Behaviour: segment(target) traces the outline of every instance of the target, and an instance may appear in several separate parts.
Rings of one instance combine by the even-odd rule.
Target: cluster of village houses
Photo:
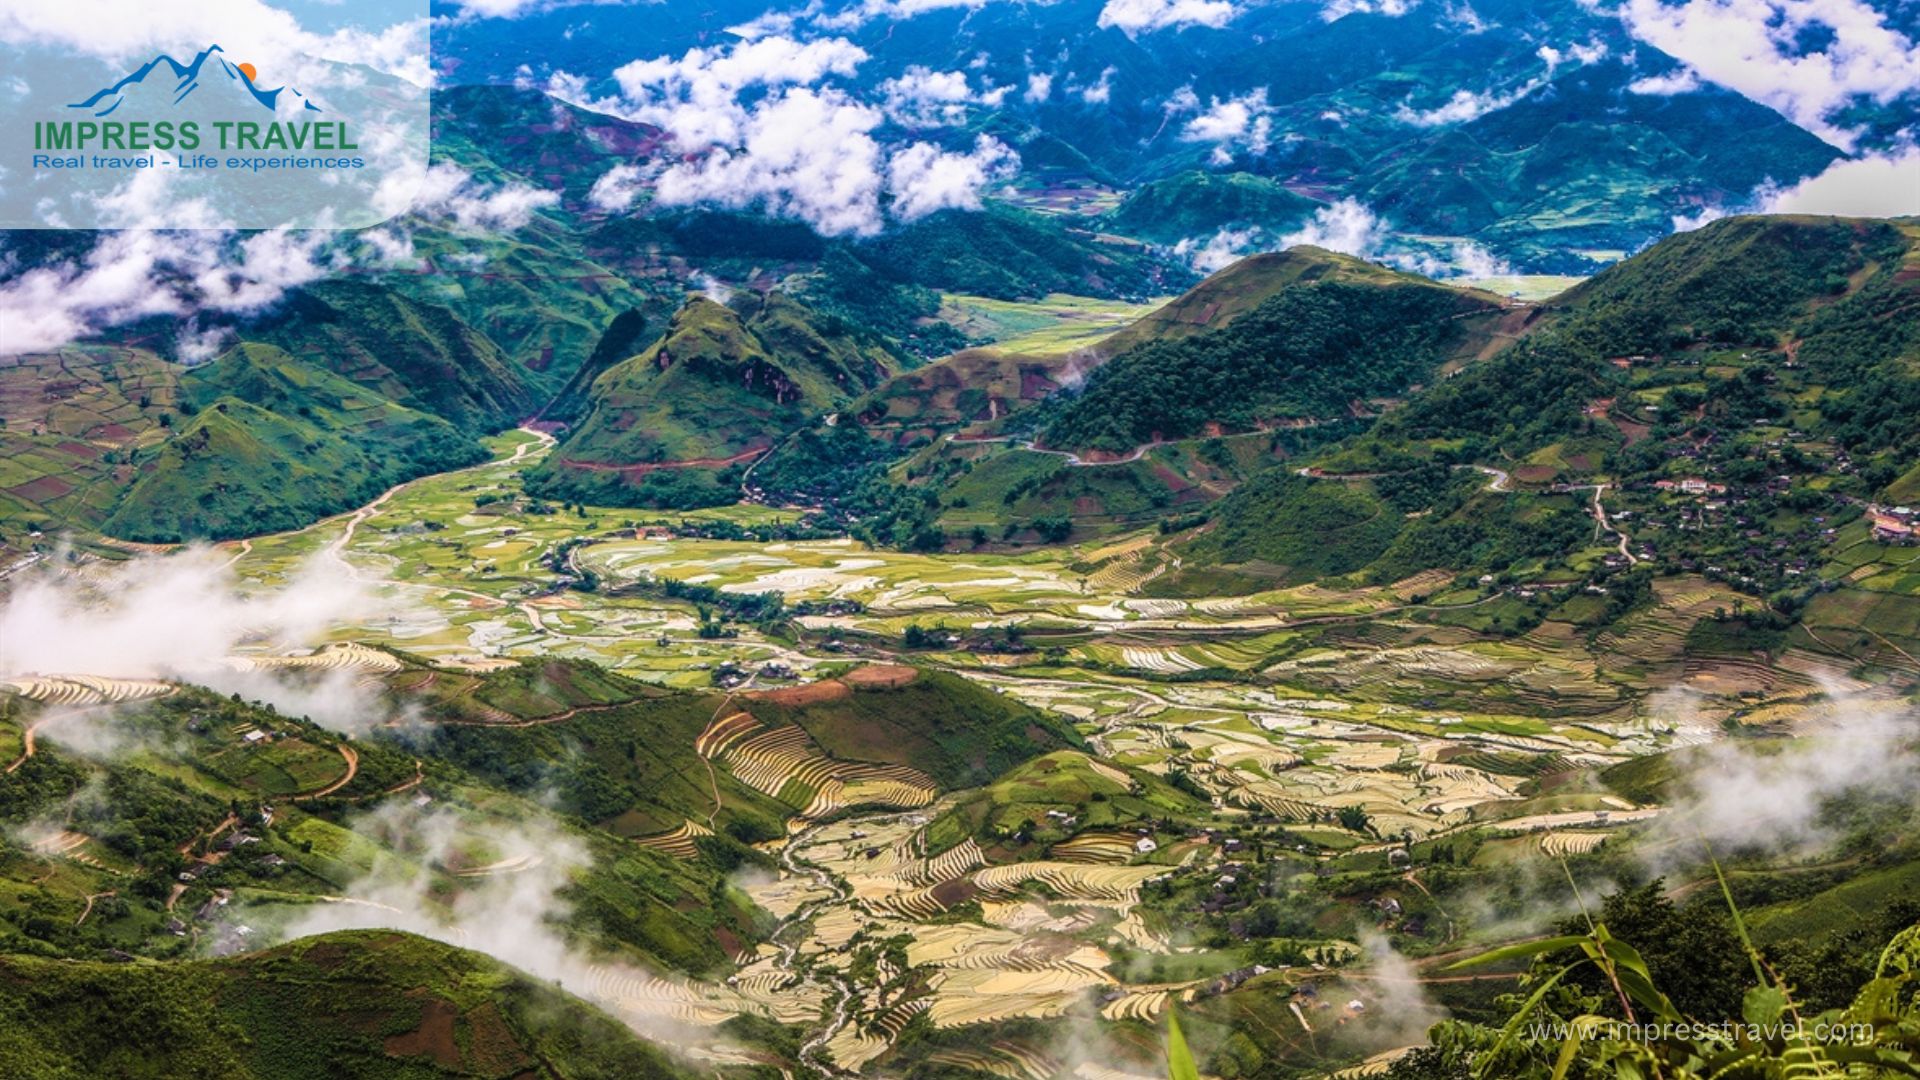
[[[1912,544],[1920,541],[1920,511],[1904,505],[1888,507],[1872,504],[1867,508],[1875,539],[1885,543]]]

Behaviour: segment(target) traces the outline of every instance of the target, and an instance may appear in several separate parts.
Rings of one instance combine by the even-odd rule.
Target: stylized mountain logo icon
[[[321,112],[320,108],[290,86],[266,90],[255,85],[256,72],[252,64],[236,64],[227,60],[221,46],[213,45],[198,54],[190,64],[183,65],[166,54],[158,56],[116,83],[69,107],[89,110],[97,117],[109,116],[129,100],[179,105],[188,100],[203,84],[240,90],[255,102],[271,112],[277,112],[283,97],[299,102],[307,111]],[[221,93],[220,88],[206,93]]]

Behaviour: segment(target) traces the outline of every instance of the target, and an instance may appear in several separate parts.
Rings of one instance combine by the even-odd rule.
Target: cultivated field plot
[[[935,782],[918,770],[904,766],[844,761],[828,758],[805,730],[793,724],[765,725],[743,710],[716,718],[696,740],[695,751],[703,757],[724,764],[741,782],[769,796],[803,807],[799,820],[819,819],[858,804],[910,808],[931,804],[939,791]]]
[[[1088,347],[1165,303],[1165,298],[1134,304],[1054,293],[1037,301],[1006,301],[964,294],[945,294],[939,316],[972,338],[989,340],[997,350],[1023,355],[1041,356],[1061,354]]]

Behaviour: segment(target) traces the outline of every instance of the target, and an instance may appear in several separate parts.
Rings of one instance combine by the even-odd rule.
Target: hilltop
[[[660,339],[643,351],[612,365],[593,379],[584,415],[532,481],[543,494],[632,505],[694,506],[733,500],[740,467],[809,418],[843,403],[892,372],[892,358],[883,348],[842,321],[815,313],[783,294],[773,293],[744,302],[744,313],[701,296],[689,296]]]
[[[1915,237],[1895,224],[1825,218],[1731,218],[1668,240],[1547,302],[1522,340],[1386,413],[1370,429],[1324,454],[1309,477],[1272,472],[1221,502],[1212,527],[1187,546],[1196,561],[1336,576],[1363,571],[1390,580],[1428,569],[1505,571],[1550,566],[1586,532],[1614,543],[1613,571],[1648,560],[1712,570],[1772,598],[1788,614],[1838,603],[1803,589],[1832,553],[1832,535],[1907,471],[1914,430],[1894,418],[1914,415],[1920,392],[1909,365],[1920,342],[1912,317]],[[1330,563],[1317,528],[1325,536],[1364,531]],[[1598,484],[1608,512],[1643,519],[1630,528],[1594,516]]]
[[[1324,251],[1297,251],[1245,260],[1102,344],[1115,357],[1090,375],[1083,390],[1046,421],[1042,437],[1050,445],[1124,452],[1148,442],[1291,423],[1312,423],[1368,411],[1376,398],[1402,398],[1433,380],[1448,361],[1477,354],[1502,307],[1494,297],[1451,288]],[[1463,321],[1479,317],[1478,328]]]
[[[322,934],[265,951],[227,958],[158,964],[58,960],[22,955],[0,955],[0,1072],[58,1080],[109,1075],[222,1076],[249,1080],[325,1074],[399,1078],[446,1072],[485,1077],[626,1077],[663,1080],[687,1075],[682,1066],[585,1002],[484,955],[413,936],[380,930]]]

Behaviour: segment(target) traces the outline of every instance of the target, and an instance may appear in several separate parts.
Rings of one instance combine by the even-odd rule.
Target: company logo
[[[263,90],[258,84],[258,73],[254,64],[230,62],[216,43],[199,53],[188,66],[163,53],[120,80],[83,101],[71,104],[70,108],[85,109],[100,119],[111,115],[131,99],[143,105],[153,101],[178,107],[205,85],[210,85],[209,95],[241,93],[269,111],[278,114],[282,97],[299,102],[305,111],[322,112],[321,108],[289,86]],[[171,73],[155,75],[163,69]]]
[[[431,134],[430,91],[408,75],[425,67],[425,56],[405,56],[389,71],[349,50],[354,60],[295,49],[271,37],[178,40],[164,32],[174,3],[150,0],[116,13],[130,22],[152,21],[152,38],[165,44],[131,58],[53,41],[0,41],[0,228],[363,228],[393,216],[425,173]],[[427,0],[379,0],[365,26],[344,15],[344,26],[382,34],[423,20]]]
[[[265,90],[256,83],[260,73],[253,64],[231,62],[217,44],[204,49],[185,66],[166,53],[67,108],[84,111],[91,119],[35,122],[34,149],[48,151],[122,151],[138,155],[153,151],[202,150],[275,152],[352,151],[358,148],[345,120],[312,120],[326,111],[290,85]],[[103,159],[105,166],[87,160],[46,156],[34,159],[35,168],[127,167],[120,158]],[[136,168],[156,167],[156,159],[141,158]],[[208,159],[194,161],[194,168],[213,163]],[[329,167],[360,167],[351,163]]]

